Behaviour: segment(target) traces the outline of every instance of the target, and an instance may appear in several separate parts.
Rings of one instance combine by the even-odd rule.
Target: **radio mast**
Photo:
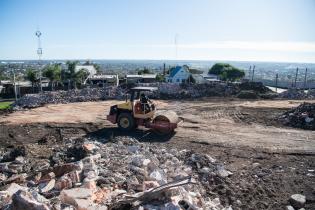
[[[37,52],[38,58],[39,72],[40,88],[40,92],[42,92],[42,72],[40,64],[41,64],[42,49],[41,44],[41,40],[40,38],[42,34],[41,33],[38,29],[35,34],[37,36],[38,44]]]

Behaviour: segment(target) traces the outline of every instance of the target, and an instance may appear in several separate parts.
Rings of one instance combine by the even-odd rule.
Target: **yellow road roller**
[[[155,132],[162,135],[169,134],[173,132],[177,127],[180,121],[178,115],[173,111],[156,111],[156,104],[146,96],[145,92],[152,92],[158,89],[155,87],[135,87],[130,89],[126,96],[126,101],[123,103],[111,106],[109,114],[107,116],[107,120],[114,124],[117,124],[120,129],[124,131],[130,131],[140,126],[151,129]]]

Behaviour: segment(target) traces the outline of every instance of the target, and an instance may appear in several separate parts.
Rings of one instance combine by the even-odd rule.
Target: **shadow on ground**
[[[172,133],[167,135],[159,135],[147,129],[145,130],[140,129],[136,129],[132,131],[126,132],[128,131],[122,131],[118,128],[117,127],[113,127],[111,128],[105,128],[92,132],[86,134],[86,137],[92,137],[100,139],[112,140],[116,137],[131,137],[136,139],[141,142],[165,142],[170,140],[175,134],[175,132]]]

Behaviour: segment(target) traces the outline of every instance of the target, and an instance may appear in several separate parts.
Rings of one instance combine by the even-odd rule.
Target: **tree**
[[[218,75],[222,80],[227,81],[235,81],[245,76],[245,72],[244,71],[233,66],[227,63],[216,63],[216,64],[212,66],[208,73]]]
[[[150,74],[153,72],[149,71],[151,70],[145,67],[146,68],[138,70],[138,75],[146,74]]]
[[[52,91],[54,88],[54,83],[60,81],[61,79],[61,69],[60,65],[56,64],[52,65],[49,65],[44,68],[43,72],[43,76],[48,78],[50,82],[51,88]]]
[[[34,69],[30,68],[29,68],[26,70],[25,79],[31,82],[32,87],[32,91],[34,94],[34,84],[38,81],[36,71]]]
[[[0,65],[0,80],[7,80],[10,78],[4,73],[6,72],[4,66],[5,65]]]
[[[101,74],[102,72],[101,68],[99,64],[94,63],[93,65],[96,70],[96,74]]]
[[[68,61],[66,62],[67,66],[68,66],[67,71],[63,72],[64,76],[64,79],[68,80],[68,85],[72,86],[72,87],[76,88],[76,70],[75,72],[76,65],[80,62],[76,61]]]
[[[217,63],[215,64],[210,68],[209,73],[209,74],[220,75],[225,71],[231,68],[232,68],[234,67],[229,64],[225,63]]]
[[[75,82],[81,85],[82,84],[84,83],[85,79],[89,76],[89,72],[85,69],[80,69],[79,71],[75,73]]]
[[[243,78],[245,75],[244,71],[240,70],[236,68],[226,71],[225,70],[221,76],[223,80],[228,81],[234,81],[238,79]]]
[[[158,82],[164,82],[165,80],[165,78],[163,74],[157,74],[156,79]]]

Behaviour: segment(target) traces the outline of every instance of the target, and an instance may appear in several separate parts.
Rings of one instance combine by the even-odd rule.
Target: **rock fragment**
[[[26,210],[24,209],[31,210],[50,210],[50,208],[45,204],[39,202],[33,197],[31,193],[21,190],[17,191],[12,197],[12,202],[11,209],[14,210]]]
[[[306,201],[306,197],[304,195],[298,194],[294,194],[290,197],[289,201],[292,206],[297,209],[303,208]]]

